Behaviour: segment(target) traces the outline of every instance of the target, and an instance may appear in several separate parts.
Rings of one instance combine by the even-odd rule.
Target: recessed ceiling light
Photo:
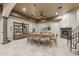
[[[36,4],[34,4],[34,7],[36,7]]]
[[[24,13],[26,10],[26,8],[23,8]]]
[[[59,6],[58,9],[61,9],[63,7]]]
[[[58,12],[56,12],[56,15],[58,15]]]

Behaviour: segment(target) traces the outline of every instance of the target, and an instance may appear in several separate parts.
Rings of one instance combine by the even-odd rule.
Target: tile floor
[[[44,48],[44,46],[34,44],[28,43],[27,42],[27,38],[22,39],[13,41],[8,44],[4,45],[0,45],[0,56],[73,56],[77,55],[73,52],[70,52],[69,49],[68,45],[67,47],[66,39],[60,39],[62,38],[57,39],[58,44],[57,45],[53,44],[52,47],[51,47],[48,46]]]

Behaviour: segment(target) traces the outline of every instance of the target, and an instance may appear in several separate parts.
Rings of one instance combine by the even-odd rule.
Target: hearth
[[[63,38],[67,39],[67,38],[69,34],[69,30],[70,32],[72,28],[60,28],[61,34],[61,38]]]

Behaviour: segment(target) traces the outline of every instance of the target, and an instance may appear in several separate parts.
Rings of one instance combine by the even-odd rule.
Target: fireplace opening
[[[67,38],[69,34],[69,30],[70,32],[72,28],[60,28],[61,34],[60,33],[61,37],[62,38],[68,39]]]

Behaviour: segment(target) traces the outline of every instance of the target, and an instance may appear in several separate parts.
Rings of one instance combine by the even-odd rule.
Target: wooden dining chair
[[[51,40],[52,38],[53,43],[54,41],[56,45],[57,43],[57,38],[58,34],[54,35],[56,34],[53,34]]]
[[[56,34],[54,39],[55,43],[56,45],[57,43],[57,38],[58,34]]]

